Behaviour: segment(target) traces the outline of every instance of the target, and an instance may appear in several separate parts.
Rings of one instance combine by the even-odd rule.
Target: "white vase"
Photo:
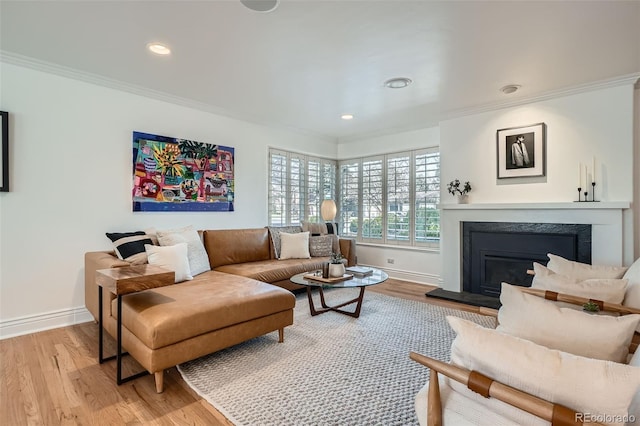
[[[468,194],[460,194],[458,195],[457,196],[457,202],[460,204],[467,204],[468,202]]]
[[[338,263],[340,264],[329,264],[329,277],[332,278],[337,278],[342,277],[345,273],[345,268],[343,263]]]

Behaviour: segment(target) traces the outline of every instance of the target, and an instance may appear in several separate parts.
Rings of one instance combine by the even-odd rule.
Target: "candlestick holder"
[[[581,202],[581,194],[582,188],[580,187],[577,188],[578,193],[578,197],[577,202]]]
[[[592,187],[592,202],[593,202],[597,201],[595,199],[595,190],[596,182],[593,182],[591,183]]]
[[[584,201],[587,202],[588,200],[588,191],[584,191]]]

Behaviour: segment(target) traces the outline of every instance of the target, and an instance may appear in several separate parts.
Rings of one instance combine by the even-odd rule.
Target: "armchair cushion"
[[[456,317],[448,316],[447,320],[457,335],[453,342],[451,350],[451,363],[482,373],[500,382],[554,403],[569,407],[579,412],[622,419],[627,415],[629,406],[640,383],[640,368],[612,362],[587,358],[544,347],[535,343],[499,332]],[[450,381],[451,388],[462,394],[470,391],[463,385]],[[612,422],[611,424],[624,424],[621,422]]]
[[[640,315],[629,315],[618,317],[595,315],[572,309],[558,307],[555,303],[522,292],[516,287],[503,282],[500,297],[502,305],[498,314],[499,325],[497,330],[507,334],[525,339],[546,347],[559,350],[586,357],[619,362],[626,362],[630,344],[639,321]]]
[[[640,310],[640,258],[634,262],[624,274],[623,279],[628,279],[628,286],[624,298],[623,305],[635,308]]]
[[[624,298],[628,281],[623,279],[589,279],[577,278],[553,272],[552,270],[538,263],[534,263],[534,267],[535,275],[531,287],[584,297],[616,304],[621,304]]]
[[[622,267],[602,265],[593,265],[567,260],[562,257],[549,253],[547,255],[550,260],[547,265],[547,268],[556,273],[581,280],[605,278],[618,279],[622,277],[627,269],[626,267]]]

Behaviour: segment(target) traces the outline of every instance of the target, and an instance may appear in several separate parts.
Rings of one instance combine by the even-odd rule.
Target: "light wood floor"
[[[176,425],[232,425],[225,417],[193,392],[183,380],[174,367],[165,372],[164,391],[161,395],[155,392],[153,376],[145,377],[117,386],[115,382],[115,360],[100,365],[97,361],[97,343],[98,329],[96,323],[90,322],[0,341],[0,425],[110,425],[131,424]],[[398,297],[476,312],[478,308],[424,297],[424,293],[434,287],[390,279],[386,282],[372,287],[367,290]],[[105,354],[113,352],[115,346],[105,340]],[[130,363],[130,371],[136,371],[135,362]],[[366,309],[366,293],[363,308]]]

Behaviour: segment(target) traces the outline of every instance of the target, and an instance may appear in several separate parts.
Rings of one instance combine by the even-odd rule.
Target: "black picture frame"
[[[0,165],[0,192],[9,192],[9,117],[8,112],[0,111],[0,130],[1,134]]]
[[[532,177],[546,176],[546,124],[542,122],[529,125],[501,129],[497,130],[496,140],[497,146],[497,179]]]

